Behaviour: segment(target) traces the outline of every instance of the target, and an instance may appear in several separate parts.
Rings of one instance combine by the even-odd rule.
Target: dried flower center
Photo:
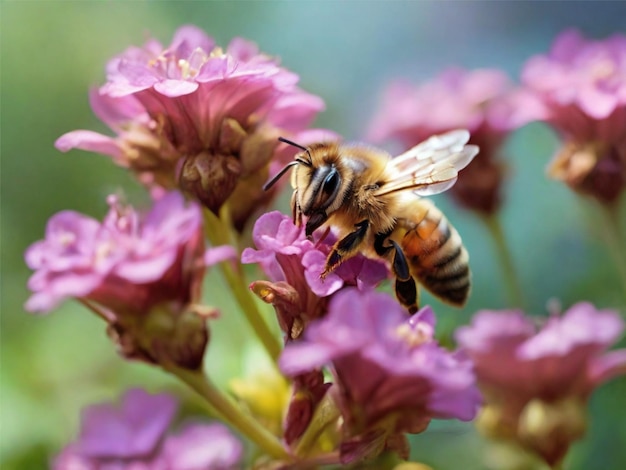
[[[404,323],[397,327],[395,331],[396,336],[407,344],[412,348],[420,346],[432,340],[432,329],[428,324],[422,323],[412,326],[407,323]]]

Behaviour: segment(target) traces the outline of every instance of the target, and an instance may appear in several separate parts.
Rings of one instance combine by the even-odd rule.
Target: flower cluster
[[[370,291],[361,292],[352,288],[340,292],[331,300],[327,317],[311,324],[304,333],[303,341],[287,345],[280,359],[281,369],[289,375],[300,374],[326,365],[330,366],[335,380],[329,392],[339,408],[343,423],[340,433],[341,460],[346,463],[377,455],[382,449],[389,448],[399,451],[406,459],[406,444],[399,434],[422,432],[433,418],[472,420],[482,399],[475,387],[471,361],[461,355],[449,352],[439,346],[433,337],[435,319],[431,308],[426,308],[409,318],[399,304],[387,295]]]
[[[474,363],[479,386],[485,397],[486,405],[482,410],[478,425],[488,435],[514,441],[539,455],[551,466],[562,460],[572,442],[584,434],[586,427],[586,406],[589,396],[600,384],[617,375],[626,373],[626,349],[603,352],[619,338],[624,328],[624,323],[617,312],[609,310],[598,310],[588,303],[580,303],[573,306],[561,316],[552,316],[539,330],[531,318],[525,316],[519,311],[482,311],[475,316],[471,325],[459,328],[456,334],[457,340]]]
[[[107,83],[90,94],[91,105],[96,115],[116,133],[115,138],[84,130],[70,132],[57,140],[56,147],[63,151],[78,148],[110,155],[116,163],[133,171],[143,183],[154,190],[180,188],[217,214],[225,203],[229,211],[229,218],[238,229],[242,229],[251,214],[268,203],[278,188],[268,192],[262,190],[263,183],[290,159],[289,147],[277,141],[278,136],[291,137],[304,144],[319,139],[323,133],[307,129],[317,113],[324,108],[320,98],[297,88],[298,76],[279,66],[276,60],[260,52],[255,44],[236,37],[224,51],[200,29],[193,26],[182,26],[175,34],[171,44],[165,48],[153,38],[142,47],[132,47],[107,63]]]
[[[27,310],[38,312],[50,311],[64,299],[75,298],[86,304],[106,321],[122,355],[157,363],[167,360],[193,369],[200,366],[208,338],[208,332],[205,323],[207,311],[198,305],[207,260],[214,262],[234,256],[234,249],[226,246],[207,251],[203,241],[201,212],[197,205],[186,202],[180,193],[173,192],[164,195],[148,213],[140,214],[131,207],[121,204],[117,197],[109,196],[110,210],[102,223],[84,215],[71,211],[59,212],[48,221],[45,240],[34,243],[26,253],[27,265],[35,271],[28,284],[33,293],[26,305]]]
[[[61,151],[77,148],[104,153],[134,173],[151,192],[154,206],[144,213],[109,196],[109,211],[102,222],[72,211],[59,212],[48,221],[45,237],[26,251],[26,263],[34,272],[27,285],[32,293],[25,306],[30,312],[48,312],[67,299],[76,299],[103,319],[122,356],[161,367],[194,390],[222,422],[239,432],[256,448],[243,463],[243,446],[224,425],[193,423],[171,431],[177,406],[173,397],[130,390],[120,406],[98,405],[85,409],[78,438],[56,457],[53,468],[162,470],[314,468],[327,464],[366,465],[389,468],[410,456],[407,435],[424,432],[433,419],[477,420],[477,427],[488,436],[514,442],[556,468],[587,426],[587,403],[594,389],[611,378],[626,373],[626,350],[606,351],[620,336],[625,326],[617,313],[580,303],[540,325],[520,311],[480,311],[469,325],[456,330],[457,350],[444,349],[435,338],[435,312],[426,306],[410,317],[395,299],[375,289],[390,276],[389,265],[357,253],[326,275],[325,267],[338,237],[331,229],[307,236],[305,228],[277,210],[258,217],[252,231],[252,246],[240,253],[228,243],[247,239],[241,235],[252,215],[266,207],[281,185],[264,192],[261,185],[293,156],[293,149],[276,139],[281,134],[303,145],[332,134],[307,128],[324,105],[320,99],[297,88],[298,77],[246,40],[236,38],[223,50],[196,26],[180,27],[168,48],[151,39],[141,48],[133,46],[107,64],[107,83],[90,93],[93,110],[116,134],[112,137],[85,130],[66,133],[55,143]],[[549,171],[575,189],[609,204],[616,202],[626,182],[626,86],[624,80],[626,40],[621,36],[591,42],[571,30],[557,39],[549,55],[532,58],[525,66],[519,89],[501,71],[448,69],[435,80],[418,87],[398,82],[391,86],[369,132],[371,140],[396,139],[408,147],[434,134],[463,127],[482,150],[452,192],[460,203],[491,218],[500,209],[504,164],[498,154],[509,131],[531,120],[545,120],[568,141]],[[215,385],[203,365],[209,338],[208,318],[217,316],[216,310],[200,303],[206,267],[222,262],[222,273],[232,295],[274,364],[271,373],[261,374],[256,366],[253,381],[233,379],[230,396]],[[273,306],[284,341],[267,325],[253,294]],[[257,264],[267,277],[246,285],[244,264]],[[207,250],[204,237],[221,242]],[[424,242],[416,229],[415,243]]]
[[[368,137],[374,141],[393,139],[398,141],[406,148],[412,147],[432,135],[460,128],[467,129],[471,132],[470,143],[477,145],[481,150],[451,190],[456,202],[465,207],[487,214],[495,212],[501,205],[501,188],[506,166],[499,155],[501,145],[509,132],[516,127],[521,118],[508,112],[511,102],[519,93],[505,74],[499,70],[493,69],[466,70],[459,68],[450,68],[431,81],[415,86],[403,81],[397,81],[389,85],[382,99],[380,109],[371,122]]]
[[[369,259],[359,254],[343,263],[332,273],[321,279],[327,257],[336,239],[332,234],[328,234],[321,240],[314,241],[306,238],[304,227],[297,227],[288,216],[276,211],[262,215],[253,228],[253,239],[257,249],[247,248],[242,253],[242,263],[258,263],[271,281],[257,281],[251,285],[252,290],[265,301],[274,305],[280,325],[288,340],[298,338],[309,322],[326,314],[329,296],[346,286],[355,286],[360,289],[372,288],[389,276],[387,266],[382,262]]]
[[[530,106],[540,105],[536,118],[549,123],[562,137],[565,144],[548,168],[550,176],[563,181],[575,190],[592,196],[604,203],[613,204],[623,191],[626,181],[626,35],[616,34],[604,40],[588,40],[577,30],[568,30],[557,38],[548,54],[535,56],[526,63],[522,72],[522,83],[529,92],[529,99],[534,101]]]
[[[151,395],[140,389],[132,389],[125,393],[120,407],[110,404],[93,405],[83,410],[80,433],[76,441],[67,446],[56,458],[51,467],[55,470],[83,470],[111,469],[164,470],[168,469],[193,470],[229,470],[240,467],[243,454],[243,446],[224,425],[216,423],[189,423],[174,434],[168,432],[177,411],[177,402],[172,396],[165,394]]]

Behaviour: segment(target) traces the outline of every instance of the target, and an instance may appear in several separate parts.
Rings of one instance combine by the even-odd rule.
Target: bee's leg
[[[328,218],[327,214],[323,211],[319,212],[316,212],[310,215],[306,223],[305,228],[305,234],[307,238],[311,239],[313,232],[318,228],[325,223]]]
[[[394,230],[389,230],[389,231],[376,234],[374,241],[374,248],[376,252],[379,256],[384,257],[393,247],[393,245],[384,246],[384,243]]]
[[[415,281],[411,275],[408,262],[400,246],[394,240],[387,238],[391,233],[378,233],[375,238],[374,247],[378,255],[385,256],[391,249],[395,249],[392,266],[396,278],[395,287],[396,295],[398,299],[408,310],[410,314],[417,312],[418,308],[418,298],[417,287]],[[384,245],[385,240],[389,240],[390,245]]]
[[[393,262],[393,270],[396,277],[395,288],[397,298],[408,310],[410,314],[416,313],[418,309],[417,287],[415,281],[411,275],[407,260],[400,246],[394,241],[390,239],[389,240],[395,250]]]
[[[350,233],[336,243],[328,257],[325,268],[321,275],[322,279],[325,277],[347,258],[353,254],[364,239],[369,227],[369,220],[364,220],[356,224],[355,223],[356,230]]]

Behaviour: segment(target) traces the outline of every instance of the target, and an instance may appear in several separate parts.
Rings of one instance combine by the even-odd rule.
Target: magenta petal
[[[478,312],[473,318],[471,325],[461,327],[456,331],[455,336],[456,340],[462,347],[479,352],[484,351],[488,351],[494,346],[493,342],[508,341],[524,339],[530,337],[534,334],[535,330],[533,323],[529,318],[525,317],[522,311],[490,311],[486,310]]]
[[[316,250],[311,250],[302,256],[302,264],[305,268],[305,278],[312,291],[317,295],[322,297],[330,295],[338,290],[343,286],[344,282],[336,273],[329,273],[325,279],[321,279],[320,275],[324,269],[326,262],[326,255],[320,251]]]
[[[214,247],[209,249],[205,252],[204,261],[206,266],[211,266],[220,263],[224,261],[233,260],[237,260],[237,251],[233,246],[227,245],[222,246]]]
[[[160,80],[158,78],[148,64],[122,58],[119,63],[118,68],[119,73],[124,77],[128,85],[136,90],[138,89],[146,89],[152,86]],[[120,81],[118,85],[122,86],[125,84]]]
[[[178,435],[169,437],[164,444],[164,454],[167,461],[168,468],[190,470],[224,470],[242,468],[240,462],[243,452],[243,445],[226,427],[220,424],[193,424],[184,428]]]
[[[592,386],[596,386],[617,376],[626,375],[626,349],[617,350],[611,351],[595,359],[591,362],[588,374],[589,380]]]
[[[41,292],[37,292],[30,296],[24,305],[24,309],[29,312],[34,313],[43,313],[48,312],[52,310],[58,306],[63,299],[61,299],[47,292],[43,291]]]
[[[572,306],[562,317],[552,317],[539,333],[525,342],[518,350],[518,356],[526,360],[536,359],[551,355],[566,356],[578,347],[589,345],[598,345],[607,346],[613,343],[622,334],[624,323],[616,311],[606,310],[597,310],[590,303],[582,302]]]
[[[166,79],[154,84],[154,89],[162,95],[172,98],[190,94],[196,91],[199,85],[197,82],[184,80]]]
[[[179,191],[170,191],[157,200],[154,206],[146,216],[144,220],[144,232],[150,231],[159,232],[161,231],[168,234],[175,233],[187,225],[191,224],[196,226],[201,223],[201,216],[199,208],[195,203],[186,201],[184,196]]]
[[[177,254],[175,250],[170,250],[167,252],[150,256],[143,259],[128,260],[118,266],[115,271],[117,275],[133,283],[143,284],[161,279],[165,273],[173,264],[177,258]]]
[[[279,359],[279,366],[282,372],[289,376],[294,376],[301,373],[307,372],[324,365],[330,363],[335,353],[331,348],[327,349],[319,348],[317,344],[313,343],[307,344],[293,344],[284,349]]]
[[[260,250],[256,250],[252,248],[245,248],[242,253],[241,258],[241,262],[244,264],[249,264],[261,262],[265,261],[268,256],[264,251]]]
[[[115,139],[92,131],[84,130],[77,130],[65,134],[56,140],[55,147],[62,152],[66,152],[74,148],[105,154],[118,159],[121,155],[121,150]]]
[[[177,29],[175,33],[169,48],[172,49],[178,49],[183,42],[187,43],[188,47],[192,49],[199,48],[207,53],[211,52],[215,45],[215,41],[210,37],[200,28],[194,25],[183,25]]]
[[[33,270],[38,269],[43,266],[43,260],[44,262],[47,246],[46,240],[44,240],[33,243],[26,251],[25,254],[25,260],[28,267]]]
[[[244,39],[239,37],[236,37],[232,39],[227,48],[227,52],[232,55],[238,60],[246,62],[251,59],[259,53],[258,46],[253,42]]]
[[[104,276],[94,272],[76,272],[78,273],[67,272],[50,280],[47,288],[49,292],[60,298],[67,298],[72,297],[79,298],[87,296],[101,284]]]
[[[114,98],[108,95],[103,95],[97,88],[92,88],[89,93],[90,105],[95,115],[112,129],[120,129],[120,127],[135,119],[140,120],[149,119],[144,108],[135,97],[131,95],[118,98]]]
[[[116,457],[120,458],[141,457],[152,452],[159,441],[171,423],[177,408],[177,402],[170,396],[165,394],[151,395],[140,389],[135,389],[125,393],[121,410],[109,404],[96,405],[88,408],[83,412],[81,433],[78,444],[81,454],[94,457]]]
[[[582,86],[578,93],[578,103],[583,111],[593,118],[598,120],[606,118],[614,111],[619,104],[619,100],[616,95],[609,93],[602,92],[592,85]]]
[[[80,453],[86,456],[101,457],[129,457],[134,455],[134,452],[130,445],[130,436],[125,422],[116,407],[110,404],[102,404],[98,405],[94,405],[84,410],[82,416],[82,427],[78,445],[80,449]]]
[[[585,45],[585,39],[577,29],[568,29],[560,34],[555,41],[551,48],[550,53],[551,58],[566,62],[570,61],[575,58],[578,53]]]
[[[153,395],[148,393],[141,389],[132,389],[125,394],[123,399],[122,410],[128,421],[135,429],[133,446],[137,449],[151,449],[157,441],[161,438],[168,428],[178,409],[178,403],[174,397],[165,393]]]
[[[421,326],[427,325],[428,327],[432,328],[434,334],[434,330],[436,319],[433,309],[429,306],[424,306],[426,307],[421,308],[418,312],[411,316],[408,322],[410,325],[415,326],[422,324]]]
[[[204,83],[222,79],[226,76],[228,65],[228,57],[224,56],[210,57],[202,66],[197,74],[196,79],[199,83]]]
[[[483,401],[480,393],[477,389],[470,386],[471,382],[463,385],[459,385],[458,389],[451,388],[435,390],[429,399],[428,406],[436,418],[455,418],[464,421],[469,421],[475,418]]]
[[[307,269],[305,272],[305,276],[307,283],[315,295],[322,297],[331,295],[343,287],[344,282],[337,274],[333,273],[328,274],[323,280],[320,276],[321,270],[315,269]]]

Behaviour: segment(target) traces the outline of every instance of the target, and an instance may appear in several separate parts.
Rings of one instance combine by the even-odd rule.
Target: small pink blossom
[[[449,68],[432,80],[415,86],[403,81],[397,81],[389,85],[383,96],[380,108],[370,125],[369,136],[374,142],[389,139],[397,140],[405,150],[416,145],[430,136],[460,128],[470,130],[470,143],[478,146],[481,150],[451,190],[452,197],[462,206],[487,214],[495,212],[501,204],[502,181],[506,170],[500,158],[500,149],[507,135],[511,130],[534,117],[534,110],[528,105],[518,109],[512,105],[521,99],[520,93],[503,71],[492,69],[465,70],[460,68]]]
[[[505,166],[499,155],[501,146],[510,130],[529,120],[530,116],[523,115],[511,104],[520,98],[509,78],[501,70],[491,69],[466,70],[459,68],[449,68],[432,80],[415,86],[403,81],[397,81],[390,84],[384,93],[379,111],[374,117],[369,127],[368,137],[374,141],[397,140],[405,150],[414,146],[431,136],[460,128],[467,129],[471,132],[470,143],[480,147],[480,153],[465,170],[463,175],[451,190],[451,194],[460,205],[485,213],[492,213],[499,208],[501,201],[501,187],[505,172]]]
[[[298,76],[279,65],[277,60],[260,52],[255,44],[237,37],[224,49],[197,27],[188,25],[178,29],[168,48],[152,38],[141,47],[131,47],[107,64],[107,82],[98,90],[91,90],[90,101],[95,114],[115,132],[114,138],[84,130],[70,132],[57,139],[56,146],[63,151],[76,148],[108,154],[119,165],[130,168],[147,187],[181,188],[216,213],[227,202],[235,227],[241,229],[250,215],[271,200],[278,188],[265,192],[262,187],[266,180],[291,158],[291,150],[276,139],[280,136],[290,137],[304,144],[320,139],[320,131],[307,129],[324,104],[319,97],[306,93],[297,87]]]
[[[353,288],[340,291],[331,299],[327,316],[311,323],[305,331],[302,340],[288,344],[279,360],[280,369],[288,375],[295,375],[330,365],[335,381],[329,392],[334,397],[343,419],[343,439],[346,444],[356,439],[359,443],[356,448],[348,446],[353,455],[362,455],[365,446],[383,449],[388,438],[402,432],[417,433],[425,429],[432,418],[471,420],[475,415],[481,400],[475,385],[471,362],[463,356],[443,350],[433,338],[435,316],[428,306],[409,318],[399,304],[387,295],[370,291],[360,291]],[[345,456],[346,461],[354,457]]]
[[[364,290],[375,286],[389,275],[384,263],[372,260],[359,255],[348,260],[322,280],[320,276],[324,269],[326,259],[335,240],[333,235],[329,234],[322,240],[314,241],[306,238],[304,227],[299,227],[294,224],[291,218],[279,212],[275,211],[263,215],[257,221],[253,230],[253,238],[257,249],[247,248],[242,252],[242,263],[258,263],[271,281],[256,281],[251,287],[261,297],[275,306],[281,327],[289,339],[299,336],[308,322],[325,314],[329,296],[346,286],[354,286]]]
[[[626,349],[608,353],[604,351],[619,338],[624,328],[624,323],[617,312],[609,310],[598,310],[588,303],[578,303],[560,316],[553,316],[540,328],[520,311],[482,311],[475,316],[470,326],[461,327],[456,334],[457,340],[474,362],[478,382],[486,401],[486,407],[479,422],[487,433],[514,440],[540,455],[550,464],[557,462],[564,456],[571,442],[581,437],[585,429],[585,410],[587,401],[594,389],[610,378],[626,372]],[[544,421],[536,422],[537,416],[543,416]]]
[[[164,469],[181,470],[232,470],[242,468],[243,444],[235,438],[226,426],[217,423],[207,424],[196,423],[187,425],[177,434],[169,436],[164,442],[162,456],[165,463]]]
[[[207,261],[218,261],[234,255],[232,247],[218,247],[208,252],[214,258],[205,254],[201,210],[196,204],[186,202],[180,193],[173,192],[162,196],[147,213],[141,214],[129,206],[124,206],[113,196],[109,197],[110,210],[102,223],[75,212],[64,211],[52,217],[48,223],[45,240],[34,243],[25,254],[27,265],[35,271],[27,284],[33,293],[26,303],[26,309],[35,312],[49,312],[65,299],[74,298],[81,300],[101,315],[110,326],[110,331],[120,346],[123,355],[158,362],[161,354],[174,354],[176,362],[195,368],[201,361],[209,335],[202,315],[195,313],[195,304],[199,301],[201,285]],[[176,331],[147,331],[159,324],[155,319],[159,314],[179,319],[171,325]],[[150,342],[150,346],[139,343]]]
[[[626,184],[626,35],[617,34],[602,40],[587,39],[578,30],[567,30],[558,36],[547,54],[535,56],[528,60],[522,71],[522,82],[534,103],[540,103],[542,109],[537,118],[550,124],[560,135],[565,144],[548,169],[550,176],[563,181],[576,191],[591,195],[605,203],[612,203],[618,198]]]
[[[449,68],[434,79],[416,86],[404,81],[398,81],[391,83],[383,95],[381,109],[370,125],[369,136],[374,142],[395,137],[406,145],[414,145],[430,136],[454,129],[463,128],[473,133],[480,127],[485,125],[500,130],[508,130],[511,126],[506,116],[492,112],[493,101],[504,97],[513,87],[509,78],[501,71],[494,69],[479,69],[471,71],[458,68]]]
[[[176,400],[167,394],[151,395],[140,389],[132,389],[125,393],[120,406],[108,403],[90,406],[83,411],[78,439],[66,447],[56,458],[52,466],[54,470],[201,470],[209,469],[228,470],[239,467],[244,446],[223,425],[198,423],[184,427],[178,434],[171,434],[170,429],[178,407]]]

